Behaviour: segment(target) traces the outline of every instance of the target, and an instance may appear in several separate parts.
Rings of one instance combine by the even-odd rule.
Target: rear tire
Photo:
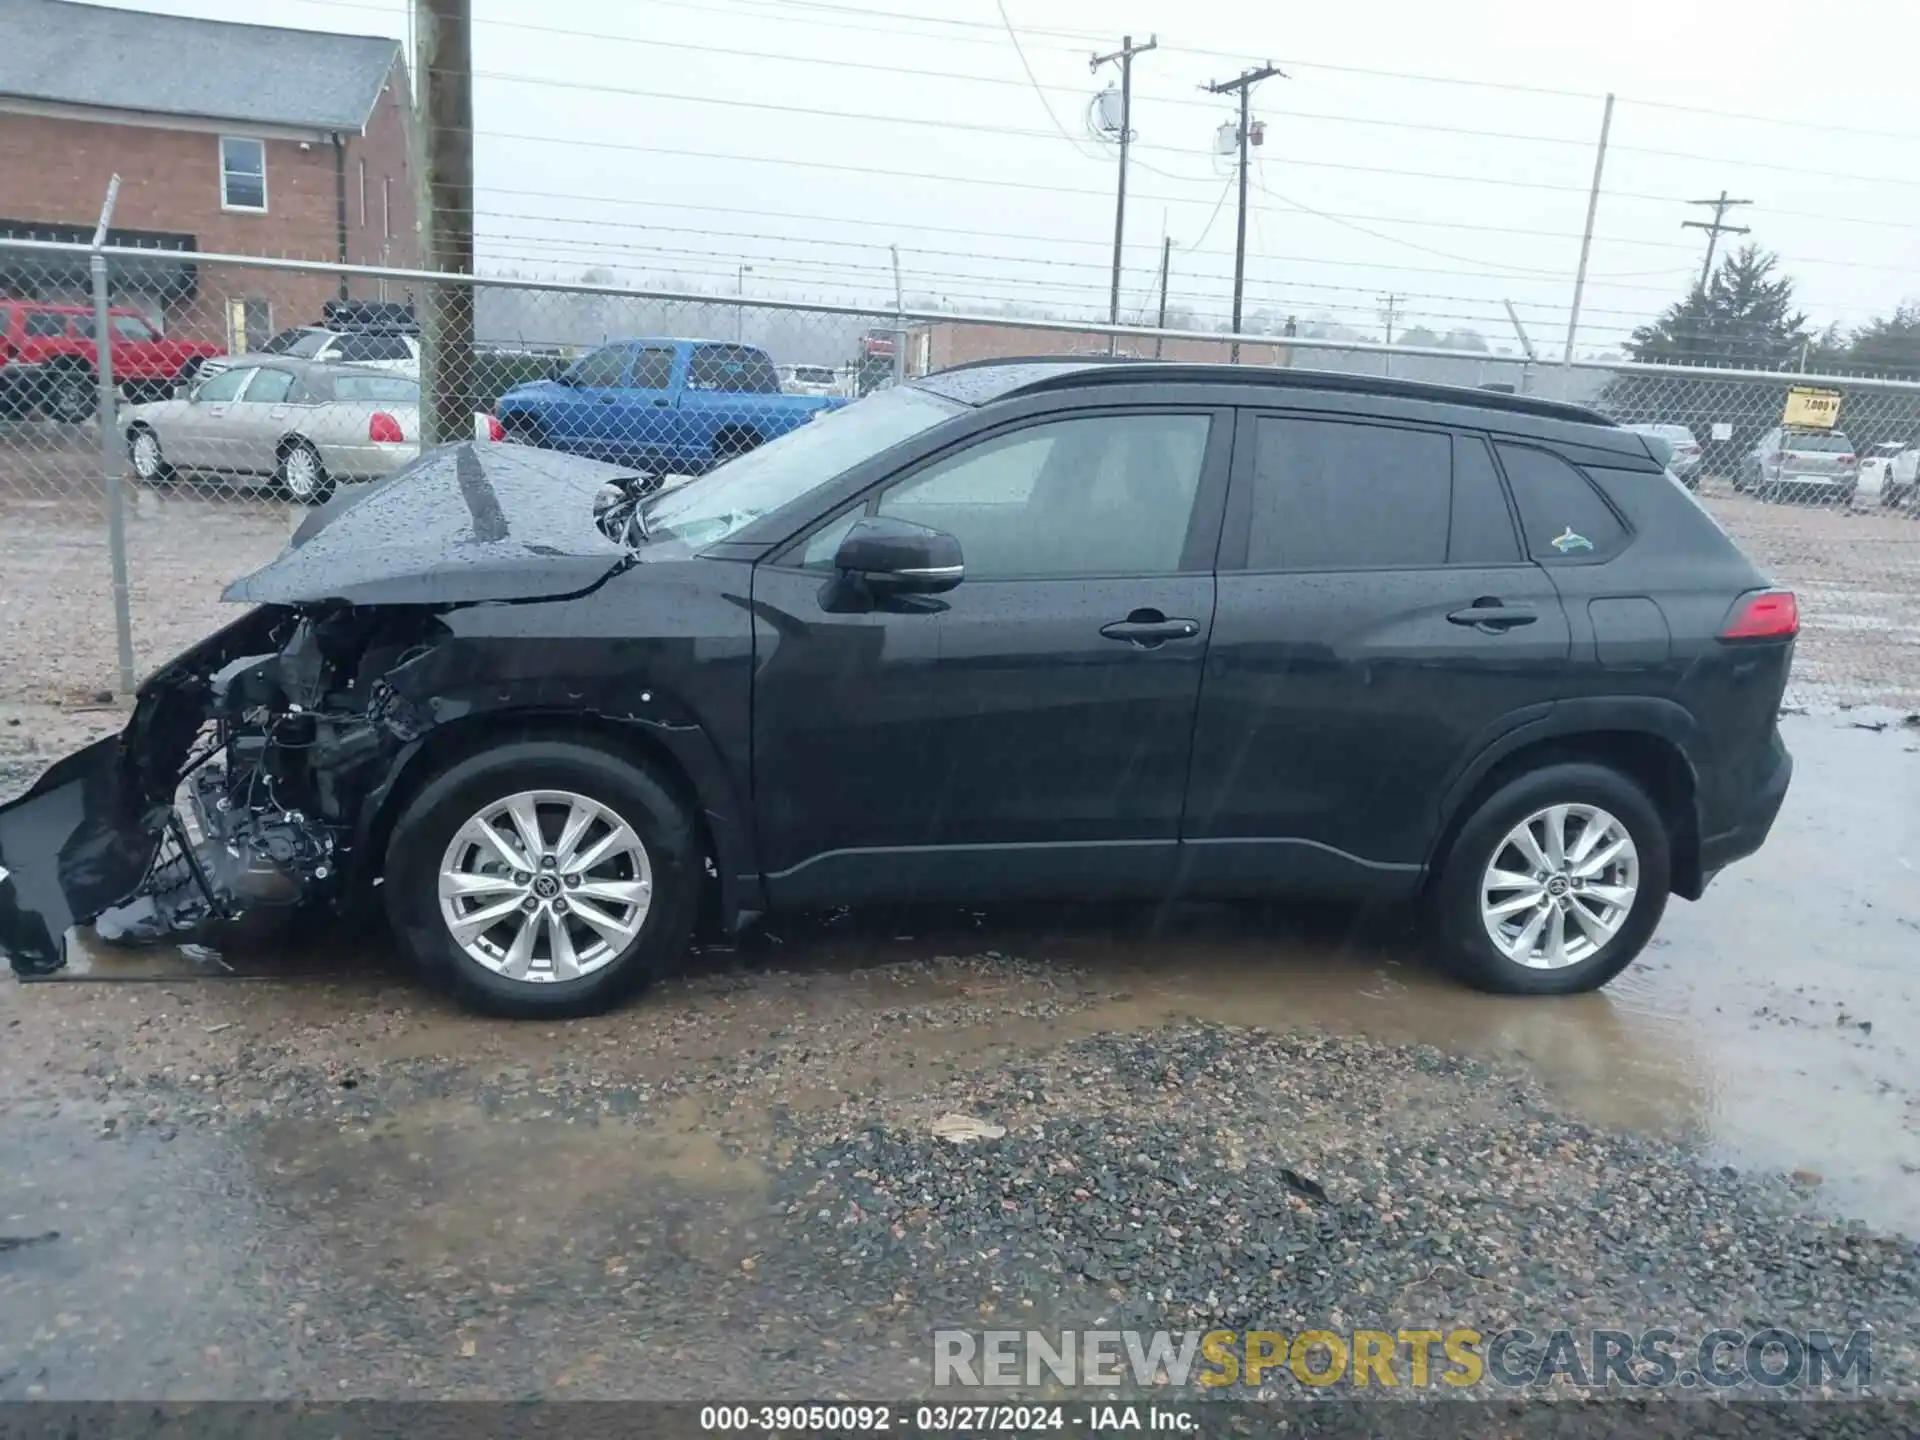
[[[703,868],[692,821],[673,793],[646,770],[588,744],[569,740],[523,738],[454,763],[413,798],[394,830],[386,855],[384,895],[395,933],[426,972],[472,1009],[513,1018],[554,1018],[600,1013],[644,986],[684,954],[697,916]],[[475,827],[519,797],[540,797],[533,813],[555,865],[543,868],[547,855],[529,857],[530,870],[509,873],[503,862],[491,862]],[[583,875],[567,876],[565,826],[576,805],[596,807],[602,816],[573,847],[576,856],[610,835],[613,859],[597,862]],[[496,925],[457,939],[447,905],[470,919],[497,894],[505,909]],[[626,888],[627,901],[603,901],[588,893],[598,884],[630,887],[644,881],[645,898]],[[618,945],[601,926],[609,915],[635,929]],[[535,932],[523,953],[514,949],[526,928]],[[493,886],[486,895],[451,892],[478,885]],[[594,922],[584,919],[583,906],[593,906]],[[528,847],[508,840],[520,855]],[[635,842],[627,847],[618,826]]]
[[[41,382],[40,407],[48,417],[60,423],[81,424],[93,418],[98,408],[97,382],[91,371],[75,366],[55,370],[46,375]]]
[[[1440,960],[1469,984],[1496,993],[1538,995],[1580,993],[1602,987],[1634,961],[1658,925],[1671,889],[1671,846],[1665,822],[1643,788],[1620,772],[1594,762],[1562,762],[1521,775],[1488,796],[1464,822],[1441,861],[1427,897],[1431,935]],[[1546,864],[1527,867],[1549,880],[1523,886],[1525,856],[1512,839],[1524,825],[1529,835],[1544,839],[1556,807],[1568,807],[1559,858],[1543,843]],[[1603,824],[1591,852],[1580,852],[1587,825]],[[1581,874],[1598,856],[1616,854],[1594,875]],[[1532,936],[1524,933],[1537,912],[1542,922]],[[1624,836],[1626,844],[1614,852],[1613,836]],[[1563,943],[1552,944],[1556,926]]]

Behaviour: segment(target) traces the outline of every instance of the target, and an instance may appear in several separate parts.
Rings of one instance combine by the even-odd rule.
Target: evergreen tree
[[[1805,315],[1793,307],[1793,280],[1784,276],[1775,279],[1778,257],[1751,244],[1724,258],[1704,289],[1697,286],[1686,298],[1670,307],[1655,323],[1637,328],[1626,348],[1634,360],[1773,369],[1799,363],[1803,347],[1811,340]]]

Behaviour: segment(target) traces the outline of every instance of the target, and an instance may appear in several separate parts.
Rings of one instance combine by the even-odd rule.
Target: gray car
[[[296,359],[263,357],[220,370],[171,400],[133,407],[126,415],[126,440],[134,472],[143,483],[163,483],[175,472],[195,473],[247,488],[278,484],[294,500],[319,504],[338,483],[381,479],[419,454],[419,388],[416,380],[386,372]]]

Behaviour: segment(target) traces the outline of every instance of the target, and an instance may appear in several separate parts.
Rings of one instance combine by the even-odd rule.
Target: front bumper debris
[[[213,721],[222,675],[271,658],[297,622],[289,610],[265,606],[232,623],[161,669],[141,688],[127,727],[56,762],[24,796],[0,808],[0,952],[18,975],[49,974],[64,965],[67,931],[98,919],[107,938],[137,939],[176,933],[203,918],[224,918],[240,900],[286,895],[261,877],[262,857],[285,853],[289,863],[279,878],[329,865],[331,840],[305,826],[297,812],[290,827],[279,812],[224,814],[214,790],[226,772],[231,736]]]

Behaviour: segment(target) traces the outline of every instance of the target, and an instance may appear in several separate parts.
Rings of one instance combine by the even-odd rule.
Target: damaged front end
[[[326,607],[262,606],[165,666],[142,687],[126,729],[57,762],[25,796],[0,809],[0,948],[18,975],[47,975],[64,965],[67,930],[90,921],[109,942],[134,943],[192,938],[216,923],[336,900],[362,805],[421,727],[381,677],[431,642],[439,624],[428,610],[363,609],[342,604]]]

